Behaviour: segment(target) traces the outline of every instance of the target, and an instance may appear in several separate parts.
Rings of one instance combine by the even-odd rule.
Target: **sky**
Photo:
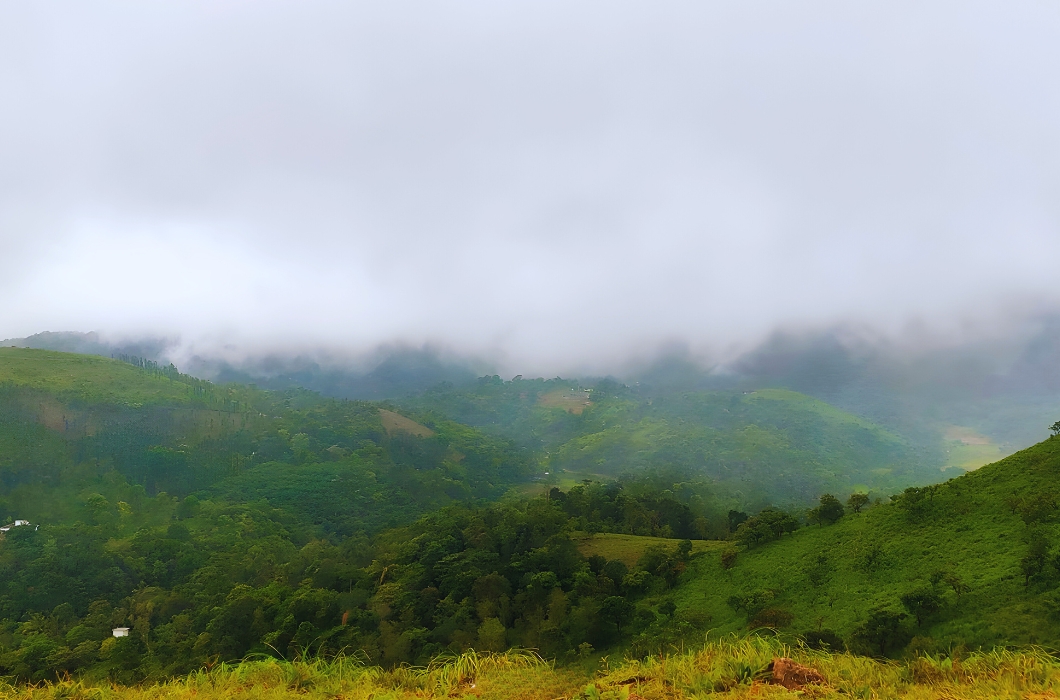
[[[847,326],[889,338],[931,337],[942,343],[1004,332],[1016,321],[1060,308],[1060,41],[1060,5],[1050,2],[450,2],[54,2],[0,3],[0,338],[63,330],[179,336],[188,348],[246,352],[317,347],[359,352],[382,343],[430,344],[494,359],[516,371],[554,373],[576,367],[599,370],[677,342],[706,357],[749,347],[777,330]]]

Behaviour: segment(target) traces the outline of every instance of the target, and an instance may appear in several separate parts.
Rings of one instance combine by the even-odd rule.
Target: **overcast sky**
[[[893,335],[924,327],[941,336],[996,329],[1005,319],[1048,311],[1060,303],[1060,8],[1055,2],[454,2],[78,2],[0,2],[0,338],[53,330],[178,334],[195,346],[366,348],[378,342],[439,343],[545,373],[579,365],[605,365],[677,339],[714,354],[755,342],[773,329],[852,323]]]

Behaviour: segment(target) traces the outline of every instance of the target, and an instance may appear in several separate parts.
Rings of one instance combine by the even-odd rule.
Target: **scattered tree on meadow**
[[[729,596],[726,602],[728,606],[736,612],[742,612],[753,618],[757,614],[768,606],[776,598],[776,593],[771,590],[759,590],[741,594],[736,594]]]
[[[915,522],[921,521],[927,516],[931,509],[931,504],[935,491],[935,487],[908,487],[902,493],[891,496],[892,502],[896,503],[900,509],[904,511],[909,518]]]
[[[764,628],[779,629],[790,626],[795,616],[789,611],[782,608],[772,607],[768,607],[759,611],[748,623],[748,627],[752,629]]]
[[[1054,517],[1057,511],[1057,500],[1055,494],[1046,492],[1040,492],[1017,499],[1014,509],[1027,525],[1049,521]]]
[[[1033,528],[1028,535],[1029,544],[1027,554],[1020,560],[1020,569],[1025,578],[1025,586],[1029,586],[1030,580],[1041,574],[1045,567],[1048,555],[1049,543],[1044,533],[1038,528]]]
[[[847,502],[847,506],[856,514],[860,513],[862,509],[869,504],[869,496],[865,493],[852,493]]]
[[[749,515],[743,511],[729,510],[727,518],[729,533],[735,533],[740,525],[749,519]]]
[[[950,572],[946,574],[944,581],[950,586],[959,601],[962,594],[968,592],[970,588],[957,574]]]
[[[773,508],[766,508],[754,516],[741,523],[733,537],[737,541],[746,546],[751,546],[778,539],[785,533],[794,532],[799,526],[798,520],[786,512]]]
[[[720,555],[722,568],[727,571],[731,570],[736,563],[739,551],[736,547],[730,546],[723,550]]]
[[[842,651],[845,647],[842,638],[834,631],[830,629],[821,629],[804,633],[802,636],[805,643],[809,648],[827,651]]]
[[[820,505],[810,510],[808,518],[811,523],[817,523],[823,525],[827,524],[831,525],[838,521],[845,513],[843,505],[834,495],[826,493],[820,497]]]
[[[1060,421],[1056,421],[1049,428],[1053,436],[1060,435]]]
[[[880,543],[876,541],[872,541],[857,557],[855,561],[855,567],[865,572],[874,572],[886,563],[885,553]]]
[[[899,598],[907,611],[915,617],[918,627],[922,626],[923,620],[933,615],[942,609],[943,600],[932,588],[921,588],[904,594]]]
[[[909,635],[903,627],[902,622],[905,617],[904,613],[888,609],[876,609],[870,613],[868,619],[856,628],[851,638],[854,647],[862,647],[867,651],[883,656],[894,650],[903,646],[908,641]]]
[[[812,586],[819,588],[830,578],[833,572],[833,567],[827,557],[822,553],[817,555],[812,563],[806,569],[808,578]]]

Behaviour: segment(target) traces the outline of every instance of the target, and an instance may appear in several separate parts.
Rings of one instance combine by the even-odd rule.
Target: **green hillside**
[[[693,613],[715,633],[734,632],[762,624],[811,635],[830,630],[863,652],[878,653],[881,638],[885,653],[897,653],[911,640],[913,647],[933,651],[1029,643],[1060,649],[1060,519],[1056,503],[1060,492],[1060,438],[1055,437],[1001,461],[935,487],[908,491],[890,503],[871,506],[859,514],[848,513],[832,525],[805,527],[771,542],[743,548],[728,571],[716,552],[696,559],[674,595],[680,612]],[[877,628],[875,637],[865,628],[894,623],[893,636]],[[905,617],[889,621],[877,611],[888,611]]]
[[[885,495],[910,485],[938,481],[943,457],[941,445],[922,445],[806,395],[774,388],[755,391],[706,391],[648,395],[608,380],[584,388],[565,380],[513,380],[485,377],[469,390],[444,385],[401,403],[416,410],[442,415],[541,451],[541,470],[561,482],[566,473],[576,478],[616,476],[628,471],[649,468],[677,469],[712,481],[719,495],[742,507],[760,507],[772,503],[794,506],[807,506],[823,492],[869,491]]]
[[[789,391],[693,392],[648,398],[610,381],[586,389],[560,380],[483,381],[474,396],[443,387],[404,406],[332,400],[304,390],[274,392],[205,382],[147,363],[3,348],[0,358],[0,518],[32,521],[0,536],[0,675],[35,682],[67,675],[125,683],[167,678],[245,656],[328,657],[354,651],[390,668],[466,651],[528,648],[575,668],[621,652],[639,658],[703,639],[769,627],[781,636],[883,657],[1009,644],[1058,646],[1060,614],[1060,437],[938,486],[901,488],[926,477],[912,446],[886,430],[809,397]],[[858,513],[845,513],[831,496],[809,513],[802,507],[827,489],[841,496],[893,484],[887,504],[861,496]],[[442,416],[442,404],[464,419],[487,423],[481,430]],[[787,511],[752,508],[754,502],[795,504]],[[562,489],[542,476],[564,468]],[[586,473],[621,475],[612,480],[576,478]],[[109,636],[120,625],[131,629],[129,638]],[[530,483],[529,498],[512,488]]]
[[[448,421],[439,421],[429,436],[386,430],[377,404],[332,400],[304,390],[268,392],[237,385],[219,386],[178,373],[175,368],[39,350],[1,348],[0,361],[0,517],[30,518],[37,522],[60,522],[71,517],[76,494],[85,488],[105,493],[114,476],[142,489],[145,495],[214,495],[239,502],[264,499],[329,532],[348,534],[400,524],[431,508],[468,498],[497,497],[526,476],[530,458],[511,444]],[[50,488],[69,497],[42,498]]]
[[[198,397],[192,388],[206,383],[176,373],[171,367],[144,372],[141,367],[124,362],[88,355],[8,347],[0,348],[0,383],[50,393],[67,400],[89,403],[147,404],[156,403],[188,404]]]

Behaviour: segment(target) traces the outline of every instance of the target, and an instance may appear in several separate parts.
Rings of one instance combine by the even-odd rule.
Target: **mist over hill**
[[[613,368],[611,379],[627,385],[643,402],[699,391],[752,391],[769,388],[789,389],[815,398],[888,429],[935,457],[925,458],[930,464],[975,467],[1043,439],[1060,408],[1060,316],[1047,316],[1010,334],[975,339],[959,344],[902,343],[858,333],[844,327],[813,331],[778,331],[761,344],[724,363],[711,363],[680,345],[666,348],[649,361],[627,362]],[[380,346],[360,355],[316,348],[299,353],[260,348],[195,352],[174,338],[154,337],[112,339],[98,333],[45,332],[24,338],[4,340],[2,344],[110,356],[137,356],[161,363],[174,362],[182,372],[216,382],[253,384],[266,389],[306,388],[334,398],[409,400],[434,387],[473,388],[477,377],[495,375],[499,363],[463,355],[438,347]],[[436,402],[425,404],[449,418],[476,423],[456,406]],[[600,378],[577,376],[570,379],[588,388]],[[488,421],[478,424],[490,430]]]
[[[0,346],[11,346],[113,357],[134,356],[165,364],[174,363],[183,373],[218,383],[255,384],[264,389],[306,388],[331,397],[353,399],[379,399],[392,398],[418,392],[441,382],[467,383],[491,367],[479,360],[459,356],[428,346],[416,348],[399,345],[380,346],[367,353],[340,355],[322,349],[299,354],[267,350],[230,357],[222,353],[198,353],[183,346],[179,338],[132,338],[110,339],[96,332],[42,332],[31,336],[0,341]]]

